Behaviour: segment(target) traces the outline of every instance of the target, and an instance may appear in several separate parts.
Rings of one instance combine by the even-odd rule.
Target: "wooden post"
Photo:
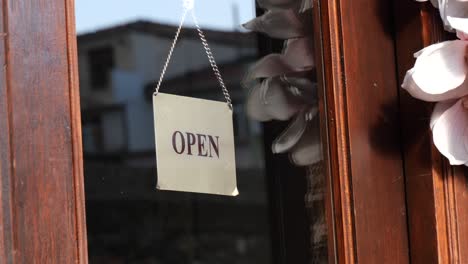
[[[1,0],[1,26],[0,59],[2,66],[0,88],[0,204],[1,244],[0,263],[87,263],[81,140],[75,29],[73,0]]]

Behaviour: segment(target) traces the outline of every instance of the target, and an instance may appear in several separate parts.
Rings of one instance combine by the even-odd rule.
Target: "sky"
[[[77,30],[78,34],[93,31],[114,25],[142,19],[150,20],[163,23],[172,24],[178,24],[182,13],[182,0],[75,0]],[[243,23],[254,17],[255,10],[254,5],[255,0],[195,0],[195,7],[198,20],[203,28],[226,30],[240,30],[239,24]],[[193,22],[189,16],[185,25],[193,25]]]

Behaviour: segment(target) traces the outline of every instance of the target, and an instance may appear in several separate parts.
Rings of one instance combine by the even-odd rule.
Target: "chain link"
[[[158,94],[164,77],[166,73],[168,66],[174,51],[176,45],[180,34],[187,15],[188,9],[183,8],[185,9],[181,18],[181,22],[180,23],[173,41],[168,55],[163,68],[158,82],[154,93],[156,95]]]
[[[192,9],[191,14],[200,38],[207,55],[209,61],[215,75],[221,87],[226,101],[231,110],[232,110],[232,101],[228,90],[221,75],[220,71],[217,65],[213,54],[210,47],[209,46],[206,38],[199,24],[195,14]]]
[[[191,12],[192,17],[196,27],[197,32],[204,48],[210,64],[217,80],[222,89],[223,94],[225,99],[228,106],[231,110],[233,109],[231,97],[223,79],[212,52],[205,35],[200,26],[197,19],[193,8],[189,8],[185,7],[181,20],[174,39],[171,46],[168,56],[165,63],[159,80],[155,89],[154,95],[158,95],[163,79],[165,75],[176,45],[184,23],[188,12]]]

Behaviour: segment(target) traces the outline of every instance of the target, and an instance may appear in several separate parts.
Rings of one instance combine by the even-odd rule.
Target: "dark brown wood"
[[[5,35],[0,50],[0,58],[4,63],[0,92],[0,145],[1,149],[0,160],[2,231],[0,263],[87,263],[85,230],[79,108],[75,37],[72,0],[55,0],[45,1],[23,0],[4,0],[2,7],[3,23]]]
[[[337,25],[337,20],[331,20],[327,9],[335,7],[324,2],[324,7],[321,0],[316,0],[313,2],[314,10],[313,8],[315,47],[316,62],[319,66],[317,69],[318,83],[323,88],[318,90],[321,134],[321,139],[323,147],[323,151],[325,180],[325,195],[324,204],[326,212],[328,253],[329,263],[338,263],[338,258],[342,261],[353,259],[354,257],[346,254],[353,252],[351,247],[354,246],[352,240],[344,240],[344,232],[352,232],[352,218],[348,208],[344,208],[346,215],[342,216],[343,211],[339,209],[341,204],[340,192],[335,181],[331,177],[333,169],[337,170],[339,167],[338,160],[333,160],[332,155],[337,158],[336,145],[337,142],[335,133],[329,133],[329,127],[332,129],[336,127],[335,120],[329,118],[335,114],[334,107],[334,100],[325,100],[326,96],[333,96],[333,93],[328,93],[324,87],[333,83],[333,74],[337,73],[341,75],[341,65],[334,66],[332,69],[325,70],[325,63],[331,61],[339,51],[332,44],[339,40],[336,36],[331,34],[331,25]],[[344,177],[343,187],[347,189],[348,185],[347,177]],[[345,246],[352,250],[345,252],[344,250]]]
[[[402,119],[406,183],[411,256],[412,263],[468,263],[468,252],[463,249],[468,247],[468,224],[466,220],[468,216],[468,200],[466,194],[467,188],[467,167],[451,167],[445,159],[432,144],[432,134],[428,126],[433,104],[418,101],[402,90],[400,108]],[[428,45],[456,37],[444,31],[438,11],[428,3],[418,3],[410,1],[398,0],[395,4],[397,57],[399,80],[402,82],[405,72],[414,65],[413,53]]]
[[[451,167],[445,159],[432,144],[432,135],[428,125],[433,106],[433,103],[426,103],[413,98],[402,90],[400,98],[400,107],[402,122],[403,151],[405,159],[405,169],[411,257],[412,263],[468,263],[468,253],[464,250],[468,245],[468,226],[464,220],[468,217],[468,201],[466,197],[467,187],[466,167]],[[419,3],[411,1],[399,0],[395,2],[395,14],[397,58],[399,81],[402,82],[406,71],[414,65],[413,53],[431,44],[455,37],[444,31],[438,11],[428,3]]]
[[[316,40],[316,49],[321,56],[317,67],[319,84],[321,88],[319,92],[320,122],[321,122],[324,159],[327,177],[326,178],[328,189],[326,204],[329,240],[329,263],[355,263],[354,219],[352,211],[350,182],[350,178],[348,173],[347,144],[346,138],[341,136],[345,134],[346,127],[345,120],[345,107],[343,100],[344,95],[343,83],[338,76],[343,76],[343,69],[340,58],[341,54],[341,25],[338,15],[338,3],[334,1],[314,1],[315,24],[321,38]]]
[[[12,166],[10,155],[11,151],[10,117],[9,92],[7,85],[6,67],[2,67],[2,71],[0,73],[0,263],[12,263],[13,257],[13,243],[12,220],[11,184]],[[6,36],[4,12],[0,12],[0,31],[2,35],[2,39],[0,42],[0,61],[1,65],[6,65]],[[1,6],[5,8],[5,0],[1,1]]]
[[[399,85],[406,70],[414,63],[412,52],[445,37],[435,12],[429,5],[400,0],[394,4],[376,0],[315,0],[316,28],[320,33],[316,43],[320,53],[319,74],[322,87],[320,104],[325,157],[328,177],[327,208],[330,263],[410,263],[429,263],[468,263],[468,227],[468,205],[466,168],[451,168],[431,144],[431,136],[427,125],[432,106],[414,99],[402,92],[399,100]],[[73,0],[3,0],[0,22],[0,60],[4,65],[0,78],[0,226],[0,263],[87,263],[80,119]],[[294,222],[289,222],[291,227],[304,226]],[[292,228],[286,235],[299,234]],[[406,179],[407,209],[405,203],[405,183]],[[292,208],[284,214],[289,214],[298,208]],[[408,208],[408,223],[405,215]]]
[[[468,247],[468,221],[465,219],[468,219],[468,169],[465,167],[458,167],[454,169],[453,174],[454,187],[453,188],[454,198],[453,208],[451,217],[452,221],[451,230],[455,231],[452,237],[449,237],[453,240],[456,240],[456,242],[452,243],[452,252],[456,255],[458,259],[458,263],[468,263],[468,251],[466,250]]]
[[[322,37],[321,43],[323,58],[322,81],[324,101],[321,114],[326,126],[325,136],[328,146],[325,150],[329,166],[328,171],[332,188],[333,203],[328,209],[328,215],[334,219],[334,231],[336,255],[337,263],[409,263],[409,257],[402,155],[399,142],[398,95],[399,88],[397,83],[394,40],[392,33],[392,20],[391,3],[377,0],[361,0],[345,1],[329,0],[319,2]]]
[[[78,55],[75,11],[75,0],[65,0],[66,15],[67,43],[68,70],[70,97],[70,108],[72,145],[73,151],[72,155],[73,159],[73,179],[75,195],[76,232],[78,260],[80,264],[84,264],[88,263],[88,256],[87,233],[86,223],[85,196],[83,162],[82,135],[81,109],[80,105],[79,84]]]
[[[428,119],[430,115],[430,107],[425,103],[411,97],[405,92],[401,90],[400,103],[402,126],[403,149],[405,160],[405,169],[409,228],[410,232],[410,241],[411,259],[413,263],[438,263],[439,255],[447,255],[439,251],[437,243],[438,231],[435,212],[434,181],[432,176],[431,157],[431,136],[428,127]],[[413,53],[423,47],[423,29],[419,4],[411,1],[399,0],[395,2],[395,13],[400,15],[395,19],[397,59],[399,78],[401,84],[407,70],[411,68],[414,63]]]

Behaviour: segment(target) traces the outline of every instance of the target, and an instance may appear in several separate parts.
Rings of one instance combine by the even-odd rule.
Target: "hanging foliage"
[[[317,86],[314,77],[315,66],[313,50],[312,11],[311,1],[293,0],[258,0],[259,6],[267,10],[263,15],[248,22],[243,25],[246,29],[266,34],[271,37],[285,40],[284,48],[282,54],[270,54],[261,59],[251,67],[244,80],[244,85],[251,89],[247,103],[247,112],[250,117],[259,121],[283,120],[281,121],[291,120],[290,126],[273,142],[272,149],[273,153],[290,153],[291,160],[297,165],[304,166],[315,164],[321,160],[321,148],[319,130],[317,103]]]

